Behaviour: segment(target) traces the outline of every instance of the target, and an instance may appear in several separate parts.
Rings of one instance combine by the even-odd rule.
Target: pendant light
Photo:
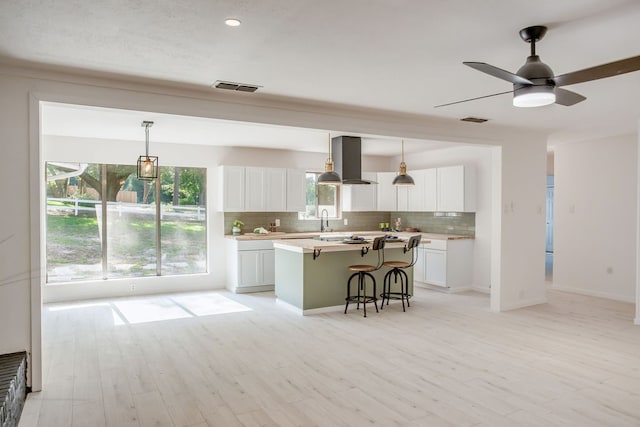
[[[318,176],[317,184],[326,185],[340,185],[342,182],[341,178],[338,173],[334,172],[334,164],[332,158],[332,154],[331,150],[332,144],[330,133],[329,135],[328,141],[329,145],[329,156],[325,164],[325,172]]]
[[[145,145],[147,154],[139,156],[137,163],[137,178],[140,180],[152,180],[158,177],[158,156],[149,156],[149,128],[155,123],[151,121],[143,121],[141,126],[145,127],[145,133],[146,141]]]
[[[400,164],[399,173],[393,180],[392,184],[398,186],[408,186],[415,185],[413,178],[406,173],[406,165],[404,161],[404,140],[402,140],[402,159]]]

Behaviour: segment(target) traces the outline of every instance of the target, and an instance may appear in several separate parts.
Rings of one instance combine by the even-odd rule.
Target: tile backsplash
[[[475,213],[445,213],[423,212],[342,212],[342,219],[329,219],[329,229],[333,231],[356,231],[379,230],[379,223],[389,223],[393,228],[397,218],[401,218],[402,229],[413,227],[425,232],[453,234],[469,236],[475,235]],[[276,231],[289,232],[303,232],[320,231],[320,220],[298,220],[298,213],[286,212],[230,212],[224,214],[224,226],[225,234],[231,234],[233,220],[239,219],[245,224],[242,228],[243,233],[252,232],[255,228],[262,227],[268,229],[269,223],[279,219],[281,224]],[[348,225],[344,225],[344,219],[348,219]]]

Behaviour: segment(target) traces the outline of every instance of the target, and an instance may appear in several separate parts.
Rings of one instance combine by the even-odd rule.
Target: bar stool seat
[[[402,261],[387,261],[382,265],[384,266],[392,268],[406,268],[412,265],[411,264],[410,262]]]
[[[355,272],[347,279],[347,296],[345,299],[346,303],[344,313],[346,314],[350,302],[355,302],[358,310],[361,302],[363,305],[364,317],[367,317],[366,304],[373,302],[377,313],[378,312],[376,286],[375,278],[371,273],[381,268],[384,262],[384,252],[383,252],[385,237],[379,237],[374,239],[372,247],[378,254],[378,261],[377,265],[362,264],[352,265],[348,266],[348,270]],[[356,295],[351,295],[351,283],[354,278],[357,278],[357,291]],[[372,284],[372,293],[367,293],[367,278],[369,278]],[[362,257],[368,252],[363,249]]]
[[[388,306],[390,299],[398,299],[402,300],[403,311],[406,311],[405,306],[406,299],[406,306],[410,307],[409,298],[412,296],[409,292],[409,283],[408,276],[405,270],[415,264],[417,260],[416,248],[419,244],[421,239],[421,235],[411,236],[408,243],[404,248],[404,253],[412,251],[412,258],[411,262],[403,261],[389,261],[383,262],[383,266],[391,268],[384,276],[382,293],[380,295],[382,300],[380,309],[383,309],[385,298],[387,301]],[[395,284],[399,283],[400,287],[399,291],[391,291],[392,277]]]
[[[347,268],[351,271],[362,272],[371,272],[376,270],[376,267],[371,265],[352,265]]]

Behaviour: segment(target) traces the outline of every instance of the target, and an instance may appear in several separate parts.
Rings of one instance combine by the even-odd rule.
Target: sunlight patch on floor
[[[126,298],[102,302],[83,302],[64,304],[56,304],[48,306],[46,310],[53,311],[74,310],[100,307],[108,310],[114,326],[129,324],[135,324],[178,319],[251,311],[252,309],[219,293],[205,293],[179,294],[168,296],[158,296]]]

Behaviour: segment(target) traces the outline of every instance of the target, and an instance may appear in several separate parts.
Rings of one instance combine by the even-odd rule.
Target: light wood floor
[[[44,347],[44,391],[29,396],[20,426],[323,426],[573,426],[640,426],[640,327],[632,325],[633,305],[551,291],[549,304],[503,313],[490,313],[488,296],[475,293],[452,295],[419,289],[406,314],[397,303],[365,319],[356,311],[302,317],[276,303],[272,293],[238,295],[221,292],[172,295],[71,304],[46,304],[43,315]],[[145,320],[170,317],[178,319],[149,322]]]

